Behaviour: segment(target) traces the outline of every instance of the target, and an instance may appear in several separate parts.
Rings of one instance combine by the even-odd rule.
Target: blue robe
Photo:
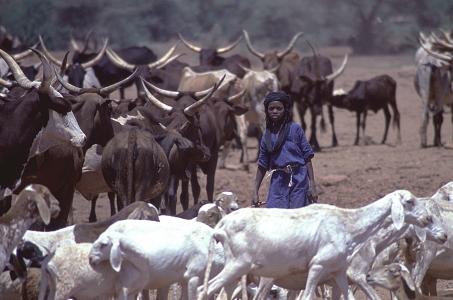
[[[314,156],[312,148],[305,136],[304,132],[300,125],[295,123],[291,123],[289,132],[285,142],[279,150],[274,154],[270,154],[267,150],[264,134],[261,140],[258,164],[268,170],[278,169],[282,169],[289,165],[292,167],[292,172],[288,173],[282,170],[275,170],[272,175],[266,206],[268,208],[298,208],[309,205],[311,203],[308,198],[309,180],[305,160]],[[271,132],[271,136],[272,146],[276,141],[276,134]],[[292,186],[288,185],[292,179]]]

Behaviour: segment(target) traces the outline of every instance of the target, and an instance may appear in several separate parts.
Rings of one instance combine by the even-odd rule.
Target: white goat
[[[367,281],[370,285],[383,287],[394,293],[394,294],[398,300],[407,300],[411,299],[424,300],[431,300],[450,299],[452,298],[440,297],[433,297],[422,295],[416,287],[410,275],[409,271],[403,264],[393,263],[389,265],[377,268],[369,272],[367,276]]]
[[[346,209],[324,204],[318,204],[298,209],[263,209],[245,208],[232,213],[223,218],[214,230],[214,240],[222,242],[225,253],[225,266],[219,275],[209,281],[207,296],[210,297],[224,286],[229,299],[237,283],[236,279],[248,273],[262,277],[279,278],[293,274],[308,272],[308,277],[305,292],[298,298],[312,299],[316,288],[323,280],[330,277],[334,279],[346,300],[354,297],[348,293],[346,270],[353,256],[364,242],[381,228],[393,223],[397,229],[401,229],[405,222],[424,227],[430,223],[431,219],[424,205],[409,192],[404,190],[394,192],[375,202],[359,209]]]
[[[118,286],[122,286],[123,292],[120,299],[126,299],[136,294],[143,289],[154,289],[165,288],[176,282],[181,283],[183,288],[182,295],[184,299],[195,299],[196,289],[204,277],[209,249],[210,237],[213,233],[213,229],[202,223],[177,218],[167,222],[162,218],[161,222],[148,222],[132,220],[119,221],[109,227],[94,243],[90,255],[90,262],[93,266],[108,260],[114,270],[121,273],[133,269],[139,272],[136,277],[127,277],[128,281],[118,281]],[[216,245],[213,257],[213,273],[218,273],[223,267],[223,250],[220,245]],[[123,263],[128,262],[129,266]]]
[[[239,200],[237,196],[233,193],[228,191],[225,191],[218,194],[215,201],[216,205],[222,209],[225,213],[226,214],[228,214],[239,209]]]
[[[0,218],[0,234],[1,238],[0,247],[0,271],[2,271],[8,261],[13,250],[17,245],[28,228],[29,226],[41,218],[47,225],[50,221],[51,217],[56,217],[60,210],[58,201],[45,186],[37,184],[33,184],[28,186],[20,192],[14,204],[8,212]]]
[[[22,238],[24,242],[28,241],[37,245],[43,254],[49,254],[61,246],[79,243],[93,243],[99,236],[103,232],[112,224],[119,220],[130,219],[148,220],[159,221],[157,209],[151,204],[141,201],[137,201],[125,207],[119,212],[106,220],[90,223],[86,223],[69,226],[55,231],[45,232],[27,230]]]
[[[118,282],[127,282],[141,276],[138,270],[128,266],[128,262],[125,262],[124,270],[119,273],[113,271],[108,261],[105,261],[94,266],[90,265],[89,260],[89,254],[93,244],[89,243],[82,243],[80,244],[68,245],[57,248],[55,252],[50,255],[43,261],[41,269],[41,276],[42,278],[40,287],[39,300],[44,300],[47,287],[49,295],[46,299],[61,300],[65,300],[74,297],[80,300],[93,300],[110,299],[115,296],[119,299],[129,299],[127,298],[120,298],[123,292]]]

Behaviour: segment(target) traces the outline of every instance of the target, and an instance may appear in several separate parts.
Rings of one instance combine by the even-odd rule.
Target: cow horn
[[[13,86],[13,83],[9,81],[2,78],[0,78],[0,86],[5,87],[9,89]]]
[[[106,95],[111,93],[115,91],[132,80],[136,77],[137,70],[135,70],[131,75],[124,79],[118,82],[113,84],[106,87],[101,88],[100,91],[101,94],[105,94]]]
[[[66,70],[67,62],[67,58],[70,51],[67,51],[62,62],[62,65],[61,65],[59,74],[62,78],[64,75]],[[52,83],[52,86],[57,89],[58,89],[55,84],[55,82],[59,81],[58,79],[58,75],[56,75]],[[57,71],[56,74],[58,74]],[[61,83],[60,84],[61,86]]]
[[[147,97],[149,101],[157,107],[163,110],[168,113],[170,113],[173,109],[172,107],[163,103],[153,96],[146,87],[144,82],[146,81],[141,77],[140,77],[143,88]]]
[[[314,61],[314,74],[318,82],[319,81],[323,81],[324,79],[322,75],[321,74],[319,64],[319,58],[316,50],[314,46],[307,40],[307,42],[311,48],[313,53]]]
[[[293,48],[299,36],[300,36],[305,32],[298,32],[292,39],[287,48],[283,51],[279,53],[277,53],[277,57],[280,59],[281,59],[290,52]]]
[[[107,46],[108,42],[108,38],[107,37],[104,41],[104,43],[103,47],[100,52],[96,55],[96,57],[89,61],[81,64],[82,68],[85,69],[89,68],[99,63],[102,59],[105,53]]]
[[[178,130],[178,131],[181,135],[185,135],[184,134],[189,125],[189,123],[187,120]]]
[[[175,99],[175,98],[179,97],[180,93],[166,90],[159,88],[148,82],[142,78],[141,78],[143,82],[147,87],[151,89],[155,92],[164,96]]]
[[[133,72],[136,67],[135,65],[131,64],[128,63],[121,58],[110,48],[109,47],[106,51],[106,53],[108,57],[112,62],[113,64],[122,69],[129,70],[127,71]]]
[[[164,132],[168,132],[168,130],[166,126],[165,126],[161,123],[159,123],[159,124],[161,128]]]
[[[441,39],[435,34],[432,31],[431,36],[436,43],[446,48],[447,49],[453,49],[453,45],[451,45],[447,43]]]
[[[184,39],[180,33],[178,33],[180,40],[190,49],[195,52],[200,53],[202,49],[203,48],[197,47],[189,43]]]
[[[222,83],[226,75],[224,75],[220,81],[214,85],[208,95],[189,106],[184,109],[184,113],[189,116],[193,116],[206,102],[219,87]]]
[[[178,54],[173,56],[166,61],[161,65],[160,65],[156,68],[160,69],[163,68],[169,64],[173,61],[177,59],[182,56],[187,55],[184,53],[180,53],[182,54]]]
[[[255,50],[252,45],[249,38],[248,34],[246,30],[243,30],[244,35],[247,47],[251,53],[258,57],[262,60],[264,60],[264,54],[261,53]]]
[[[216,50],[217,54],[222,54],[232,50],[234,48],[238,45],[241,40],[242,40],[243,36],[240,36],[234,43],[229,46],[221,48],[217,48]]]
[[[230,102],[234,103],[235,101],[236,100],[240,98],[245,94],[246,90],[247,89],[243,89],[242,91],[235,95],[231,96],[227,98],[227,101]]]
[[[239,63],[237,65],[246,72],[250,72],[252,70],[248,68]]]
[[[71,30],[70,33],[70,43],[72,47],[75,51],[79,51],[79,48],[76,41],[74,39],[73,34],[73,30]]]
[[[24,51],[23,52],[12,55],[11,55],[13,59],[17,61],[21,60],[30,55],[33,53],[30,49]],[[36,48],[39,44],[40,43],[37,43],[30,48]]]
[[[424,33],[420,31],[419,34],[419,40],[423,41],[423,43],[426,43],[427,41],[427,39]]]
[[[70,92],[77,93],[75,94],[80,94],[82,88],[77,87],[71,84],[62,78],[59,73],[57,69],[55,67],[55,72],[57,80],[59,81],[63,88],[64,88]]]
[[[48,50],[44,43],[42,38],[40,34],[39,37],[39,38],[41,45],[43,51],[46,56],[53,64],[59,66],[57,67],[61,67],[62,63],[63,62],[59,60],[53,56],[51,54]]]
[[[48,60],[41,51],[34,49],[30,49],[38,56],[42,62],[43,70],[43,80],[42,78],[41,84],[39,88],[39,92],[44,93],[49,93],[50,88],[53,79],[52,68],[49,61]]]
[[[450,34],[445,31],[441,29],[438,30],[442,33],[442,34],[445,39],[449,44],[453,44],[453,40],[450,38]]]
[[[276,65],[276,66],[271,69],[268,70],[268,72],[272,73],[276,73],[280,67],[282,63],[281,61],[280,63]]]
[[[85,53],[88,49],[88,47],[89,39],[93,31],[94,30],[90,30],[87,35],[85,41],[85,43],[84,47],[80,53]]]
[[[152,63],[148,64],[148,68],[151,69],[155,68],[161,65],[166,63],[166,62],[173,53],[176,48],[180,42],[179,40],[172,48],[170,48],[168,52],[160,59],[159,60]],[[172,58],[175,59],[177,58]]]
[[[0,48],[0,55],[5,61],[11,70],[15,78],[15,79],[20,86],[26,89],[27,89],[31,88],[35,86],[24,74],[20,67],[17,63],[12,57],[2,50]]]
[[[430,49],[425,45],[421,39],[420,38],[420,43],[422,48],[430,55],[435,58],[449,63],[452,62],[453,58],[446,55],[435,52]]]
[[[344,60],[343,60],[342,64],[337,71],[327,76],[326,75],[326,80],[329,82],[333,81],[335,79],[341,75],[344,71],[347,63],[348,58],[348,54],[345,54]]]

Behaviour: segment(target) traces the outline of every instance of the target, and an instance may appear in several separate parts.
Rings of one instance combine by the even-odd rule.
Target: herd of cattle
[[[61,61],[49,52],[40,36],[40,44],[27,48],[2,28],[0,39],[0,217],[0,232],[8,237],[4,224],[16,224],[14,230],[33,228],[46,231],[65,230],[68,223],[72,223],[72,203],[76,189],[93,204],[88,221],[96,223],[96,201],[99,193],[109,193],[112,218],[137,202],[146,201],[160,211],[161,227],[174,222],[161,216],[165,214],[176,216],[177,191],[181,180],[180,202],[185,212],[189,210],[189,180],[196,210],[200,210],[200,186],[196,174],[199,169],[206,175],[207,202],[221,204],[224,200],[214,199],[215,170],[224,167],[228,149],[234,139],[242,149],[243,169],[248,170],[247,138],[253,133],[259,140],[263,134],[264,116],[262,102],[268,92],[282,90],[290,96],[301,117],[302,127],[306,130],[305,111],[310,110],[311,122],[309,141],[315,151],[321,150],[316,137],[317,116],[323,118],[323,107],[327,106],[332,134],[332,146],[338,146],[334,123],[333,107],[348,109],[357,114],[356,146],[364,140],[367,111],[384,110],[385,128],[382,143],[386,142],[391,117],[389,105],[393,111],[393,122],[398,128],[398,143],[400,139],[400,116],[396,102],[396,81],[386,74],[364,81],[358,80],[350,92],[333,91],[334,82],[344,71],[347,65],[347,54],[338,70],[333,71],[330,59],[319,55],[313,45],[308,41],[314,55],[300,58],[292,49],[302,33],[297,33],[283,51],[262,53],[255,49],[246,30],[231,46],[216,49],[200,48],[182,38],[159,59],[146,46],[112,50],[105,38],[101,51],[88,53],[88,37],[82,50],[72,39],[74,47],[72,62],[68,62],[68,52]],[[213,278],[207,288],[199,288],[210,297],[223,287],[230,298],[237,284],[236,279],[246,274],[279,279],[267,281],[267,289],[274,284],[292,290],[306,290],[302,299],[311,299],[318,284],[334,281],[334,299],[341,293],[348,299],[347,268],[351,258],[367,240],[388,229],[390,214],[399,238],[409,225],[424,227],[434,222],[425,208],[410,209],[423,206],[409,192],[396,192],[382,200],[381,206],[362,208],[370,217],[362,228],[371,228],[365,234],[345,225],[343,217],[353,218],[358,213],[322,205],[316,206],[316,214],[327,214],[318,220],[333,219],[329,224],[303,224],[314,228],[298,241],[284,242],[296,228],[309,228],[291,222],[284,224],[277,220],[280,216],[258,210],[246,210],[223,217],[210,235],[222,243],[222,255],[209,244],[210,237],[197,235],[206,248],[192,247],[206,258],[210,246],[214,252]],[[441,146],[440,133],[444,105],[452,104],[452,89],[453,41],[448,33],[442,32],[442,37],[431,34],[429,38],[420,35],[421,46],[416,55],[417,64],[414,85],[425,107],[420,133],[422,146],[427,146],[426,133],[429,114],[433,115],[435,131],[434,145]],[[129,299],[143,289],[164,289],[176,282],[187,281],[182,296],[193,299],[204,275],[207,261],[197,260],[192,273],[188,270],[181,278],[174,274],[163,284],[139,283],[144,271],[134,280],[116,276],[115,282],[123,284],[120,290],[109,288],[120,299]],[[109,256],[111,266],[118,274],[124,265],[132,279],[138,274],[127,266],[135,263],[119,256],[135,249],[118,248],[123,242],[115,240],[121,232],[129,244],[135,233],[134,226],[124,224],[100,242],[97,257],[92,250],[82,254],[91,258],[84,263],[93,267]],[[22,237],[22,231],[2,240],[5,251],[0,257],[1,269],[8,265],[20,274],[15,255],[10,256]],[[261,59],[264,70],[255,72],[246,56],[236,54],[228,57],[221,56],[238,45],[243,37],[251,54]],[[189,49],[200,54],[200,65],[191,66],[177,59],[183,54],[174,54],[181,41]],[[344,228],[344,236],[333,235],[328,239],[317,240],[313,236],[322,227],[328,232],[333,229]],[[300,266],[290,261],[301,255],[297,249],[308,243],[313,246]],[[259,235],[276,230],[265,226],[272,217],[283,226],[272,237]],[[36,55],[41,63],[26,67],[20,63],[30,55]],[[125,99],[124,88],[136,86],[137,93],[135,99]],[[40,258],[57,250],[40,245]],[[263,278],[257,295],[264,297],[266,287]],[[120,100],[111,100],[108,95],[120,89]],[[424,243],[429,233],[414,229]],[[277,249],[266,245],[288,244],[291,249]],[[187,222],[187,231],[205,230]],[[297,211],[291,219],[310,218]],[[281,251],[286,260],[276,260],[275,253]],[[100,230],[90,243],[103,236]],[[434,241],[441,244],[445,241],[445,236]],[[29,221],[22,221],[15,215],[20,215]],[[376,299],[372,292],[366,292],[369,297]],[[102,248],[108,244],[111,253]],[[437,223],[435,229],[444,233]],[[254,218],[256,222],[241,222]],[[22,202],[22,209],[15,207]],[[53,197],[57,204],[51,205]],[[13,206],[13,195],[17,195]]]

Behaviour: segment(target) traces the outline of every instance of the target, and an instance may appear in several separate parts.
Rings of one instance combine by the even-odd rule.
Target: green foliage
[[[0,23],[11,33],[26,38],[30,44],[37,41],[39,34],[43,35],[47,46],[52,49],[68,49],[69,33],[73,30],[75,38],[82,40],[90,30],[94,31],[93,37],[98,40],[102,37],[109,37],[109,44],[118,47],[137,45],[150,45],[154,42],[165,42],[177,40],[179,33],[194,44],[206,47],[215,47],[222,46],[237,39],[242,33],[241,29],[246,29],[257,49],[283,49],[295,34],[300,31],[306,32],[297,45],[308,51],[303,39],[308,39],[319,47],[331,45],[350,45],[356,53],[387,53],[411,50],[418,45],[417,37],[419,31],[429,32],[430,28],[452,29],[451,19],[453,12],[453,2],[442,0],[289,0],[264,0],[256,1],[224,0],[220,1],[210,0],[70,0],[0,0]]]

